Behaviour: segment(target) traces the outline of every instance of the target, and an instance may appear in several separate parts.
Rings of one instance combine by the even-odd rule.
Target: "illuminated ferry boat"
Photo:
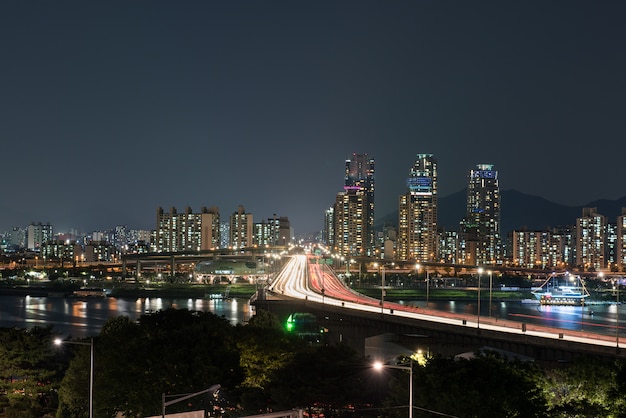
[[[532,291],[534,295],[542,305],[584,305],[585,299],[591,295],[586,288],[583,281],[580,276],[566,273],[553,273],[548,278],[540,287]]]

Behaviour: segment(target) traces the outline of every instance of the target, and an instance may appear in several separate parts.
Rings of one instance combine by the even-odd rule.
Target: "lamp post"
[[[90,368],[89,391],[89,418],[93,418],[93,404],[94,370],[94,349],[93,336],[89,342],[74,341],[66,340],[62,340],[58,338],[54,340],[54,345],[69,344],[73,344],[77,345],[90,346]]]
[[[491,319],[492,313],[492,271],[490,270],[488,270],[489,278],[489,316]]]
[[[207,389],[194,393],[190,394],[178,395],[166,395],[164,392],[162,395],[162,417],[165,418],[165,410],[167,406],[189,399],[198,395],[210,392],[212,393],[218,391],[221,387],[221,385],[217,384],[212,386]],[[166,401],[166,397],[175,397],[178,396],[178,398],[168,401]]]
[[[413,417],[413,359],[411,358],[408,366],[396,365],[386,365],[379,361],[375,362],[373,366],[375,370],[381,370],[384,368],[389,368],[405,370],[409,370],[409,404],[408,417],[411,418]]]
[[[424,269],[426,273],[426,306],[428,309],[429,305],[429,272],[426,266],[424,266]],[[422,265],[418,263],[416,266],[418,273],[422,266]]]
[[[381,314],[384,313],[384,306],[385,286],[385,267],[383,264],[381,267],[382,272],[381,279]]]
[[[620,300],[619,302],[620,290],[620,285],[619,278],[615,280],[616,300],[616,323],[615,330],[616,344],[616,348],[619,349],[619,308]]]
[[[481,284],[481,275],[483,272],[483,268],[479,268],[478,271],[478,281],[477,302],[477,328],[481,327],[480,326],[480,308],[481,302],[480,298]]]

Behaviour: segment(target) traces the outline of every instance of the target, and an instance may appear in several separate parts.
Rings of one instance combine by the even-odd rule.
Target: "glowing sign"
[[[426,193],[432,193],[433,187],[433,180],[431,177],[420,176],[416,177],[411,177],[407,178],[406,183],[411,193],[417,193],[421,194]]]

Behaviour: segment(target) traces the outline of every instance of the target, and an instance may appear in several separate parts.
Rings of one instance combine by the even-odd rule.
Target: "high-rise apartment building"
[[[414,260],[418,262],[428,262],[437,260],[437,162],[432,154],[418,154],[415,162],[410,171],[407,180],[407,192],[399,198],[399,217],[397,243],[397,257],[401,260]]]
[[[290,223],[288,217],[276,217],[274,214],[274,217],[254,224],[254,244],[260,247],[273,246],[283,246],[287,245],[291,242],[292,234]]]
[[[253,226],[253,215],[249,213],[246,213],[244,207],[240,205],[235,213],[233,213],[230,218],[230,230],[229,228],[230,235],[229,246],[234,249],[238,249],[248,247],[252,247],[254,243]]]
[[[583,208],[582,216],[576,220],[576,265],[579,269],[590,270],[598,270],[606,267],[605,252],[605,237],[606,217],[597,213],[597,208]]]
[[[622,208],[621,215],[617,217],[616,240],[616,266],[618,271],[624,271],[626,268],[626,208]]]
[[[368,207],[367,194],[354,190],[348,190],[337,194],[334,209],[334,250],[338,253],[346,257],[353,256],[362,256],[367,255],[370,248],[368,245],[368,232],[366,211]]]
[[[200,213],[194,213],[189,206],[184,213],[178,213],[176,208],[171,208],[169,213],[164,212],[163,208],[157,208],[157,224],[154,245],[156,252],[200,251],[219,248],[220,240],[220,217],[218,207],[213,207],[209,208],[203,207]]]
[[[363,241],[362,245],[365,255],[371,255],[374,247],[375,196],[375,163],[374,159],[366,154],[358,154],[354,153],[351,158],[346,160],[345,169],[345,175],[344,192],[349,195],[364,195],[361,199],[364,203],[363,214],[362,231]]]
[[[525,230],[512,231],[512,259],[513,265],[525,268],[543,269],[555,266],[560,254],[555,251],[557,249],[549,231],[542,230],[532,231]]]
[[[468,180],[466,215],[461,224],[463,263],[477,265],[498,265],[502,263],[501,244],[500,217],[501,213],[498,174],[491,164],[480,164],[474,169],[470,170]]]
[[[325,209],[324,216],[324,220],[322,232],[322,243],[328,247],[332,248],[334,245],[334,206],[332,206],[326,210]]]
[[[30,250],[39,250],[42,244],[53,239],[53,227],[48,223],[44,224],[40,223],[33,223],[28,226],[26,235],[27,241],[27,248]]]

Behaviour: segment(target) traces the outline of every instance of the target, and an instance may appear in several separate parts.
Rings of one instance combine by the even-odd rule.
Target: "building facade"
[[[461,247],[463,263],[474,265],[501,265],[502,261],[500,221],[501,213],[498,173],[491,164],[480,164],[474,169],[469,171],[468,180],[466,214],[461,223]]]
[[[622,208],[621,215],[617,217],[617,222],[616,233],[617,237],[616,248],[616,269],[619,271],[624,271],[626,268],[626,208]]]
[[[53,239],[53,227],[49,223],[45,224],[39,223],[33,223],[28,226],[26,234],[27,248],[34,251],[39,250],[42,244]]]
[[[356,256],[365,256],[370,252],[368,230],[367,224],[368,220],[365,212],[368,207],[367,195],[357,190],[348,190],[337,194],[334,209],[334,243],[333,248],[335,252],[345,257]]]
[[[250,213],[246,213],[244,207],[240,205],[237,210],[230,216],[229,229],[230,237],[229,242],[229,246],[234,249],[246,248],[254,246],[253,219],[253,215]]]
[[[407,192],[399,198],[399,212],[397,243],[397,257],[401,260],[414,260],[418,262],[428,262],[437,260],[437,162],[432,154],[418,154],[415,162],[409,173],[407,180]]]
[[[602,269],[606,267],[606,258],[605,249],[606,243],[605,239],[606,217],[597,213],[597,208],[583,208],[582,216],[576,220],[576,267],[585,271]]]
[[[367,154],[358,154],[354,153],[351,158],[346,160],[345,166],[344,190],[348,195],[359,194],[363,195],[362,200],[364,204],[362,218],[363,216],[362,228],[363,242],[362,246],[364,250],[365,255],[372,255],[374,244],[375,198],[375,160]]]
[[[219,223],[220,219],[218,207],[207,208],[203,207],[199,213],[194,213],[190,207],[187,207],[184,213],[178,213],[176,208],[171,208],[169,213],[164,212],[163,208],[157,208],[157,223],[155,233],[155,241],[153,244],[156,252],[167,252],[196,251],[209,250],[219,248],[220,238],[220,232]]]
[[[293,234],[288,217],[277,217],[274,214],[274,217],[254,224],[254,244],[260,247],[285,246],[291,242]]]

